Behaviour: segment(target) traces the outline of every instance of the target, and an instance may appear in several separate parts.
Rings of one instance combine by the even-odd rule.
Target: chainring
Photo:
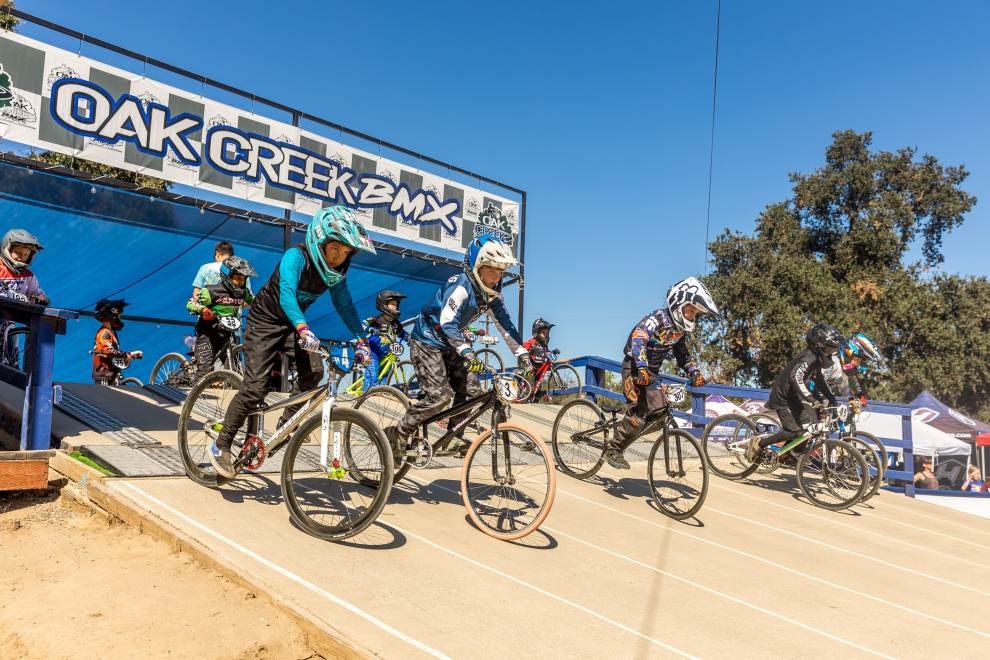
[[[264,463],[266,456],[266,446],[263,440],[256,436],[249,436],[245,441],[241,450],[241,456],[247,457],[247,461],[242,465],[245,469],[256,470]]]

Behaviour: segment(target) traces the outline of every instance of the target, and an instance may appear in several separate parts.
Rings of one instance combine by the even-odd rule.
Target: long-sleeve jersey
[[[816,399],[827,399],[831,405],[835,405],[836,399],[832,388],[837,374],[841,378],[842,367],[835,355],[823,361],[809,348],[803,351],[788,364],[778,375],[774,382],[768,403],[771,408],[788,407],[790,403],[796,400],[807,406],[812,405]],[[814,391],[810,385],[813,380],[815,384]]]
[[[539,366],[545,363],[549,358],[550,349],[548,343],[543,341],[537,337],[533,337],[526,341],[523,345],[528,352],[531,361],[534,366]]]
[[[364,320],[362,325],[364,338],[377,358],[382,359],[390,349],[391,342],[397,340],[407,340],[408,334],[398,321],[391,321],[381,315]]]
[[[345,278],[329,288],[319,275],[311,261],[305,246],[300,245],[289,249],[283,256],[276,270],[255,297],[251,307],[251,317],[270,324],[280,324],[292,326],[298,330],[309,326],[304,313],[320,295],[329,290],[332,302],[348,330],[358,339],[361,335],[361,323],[352,300]]]
[[[37,278],[29,269],[25,268],[19,273],[8,267],[6,263],[0,260],[0,294],[25,302],[35,302],[42,298],[47,298]]]
[[[186,306],[192,314],[200,314],[204,308],[209,308],[218,316],[240,316],[242,307],[246,304],[250,304],[255,298],[246,287],[244,297],[233,296],[222,284],[209,284],[200,289],[195,299],[190,299]]]
[[[676,359],[678,366],[691,377],[699,371],[692,359],[686,345],[685,333],[675,327],[668,310],[662,307],[654,311],[644,317],[632,330],[627,340],[624,350],[624,355],[633,362],[637,369],[647,367],[654,375],[658,374],[664,361],[672,357]]]
[[[472,346],[464,336],[465,329],[484,312],[490,312],[500,333],[513,353],[518,356],[526,353],[521,337],[511,320],[501,295],[486,303],[480,299],[467,274],[462,273],[452,277],[441,286],[435,298],[424,306],[415,323],[411,338],[436,348],[452,348],[462,355],[471,350]]]
[[[102,327],[97,331],[94,341],[92,367],[92,377],[96,379],[111,377],[119,371],[112,363],[113,358],[126,355],[126,353],[120,350],[118,337],[115,331],[109,328]]]

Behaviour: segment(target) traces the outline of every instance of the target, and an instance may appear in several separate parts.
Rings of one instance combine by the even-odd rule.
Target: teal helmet
[[[325,259],[322,248],[329,240],[335,240],[358,250],[363,250],[372,254],[376,251],[365,229],[355,218],[351,210],[340,205],[321,209],[315,213],[312,221],[307,229],[306,240],[307,251],[321,278],[328,287],[341,281],[349,266],[353,254],[336,270],[330,268]]]

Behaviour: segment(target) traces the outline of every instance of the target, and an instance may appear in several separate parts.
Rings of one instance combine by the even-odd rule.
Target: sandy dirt
[[[52,496],[44,498],[0,495],[0,654],[4,658],[191,658],[286,659],[322,658],[308,647],[303,631],[269,604],[184,554],[173,552],[169,546],[122,524],[112,524],[104,517],[85,512]]]

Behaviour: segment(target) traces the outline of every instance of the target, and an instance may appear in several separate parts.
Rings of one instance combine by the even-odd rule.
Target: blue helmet
[[[482,235],[474,238],[469,244],[465,256],[464,269],[477,287],[488,297],[498,296],[498,291],[487,287],[483,284],[478,270],[483,266],[488,266],[499,269],[504,270],[517,264],[517,260],[513,256],[510,248],[492,235]]]
[[[377,253],[364,227],[355,219],[352,210],[341,206],[334,206],[321,209],[316,212],[307,230],[306,239],[307,251],[321,278],[327,286],[332,286],[343,279],[353,254],[335,271],[326,262],[322,247],[332,239],[358,250],[363,250],[372,254]]]

